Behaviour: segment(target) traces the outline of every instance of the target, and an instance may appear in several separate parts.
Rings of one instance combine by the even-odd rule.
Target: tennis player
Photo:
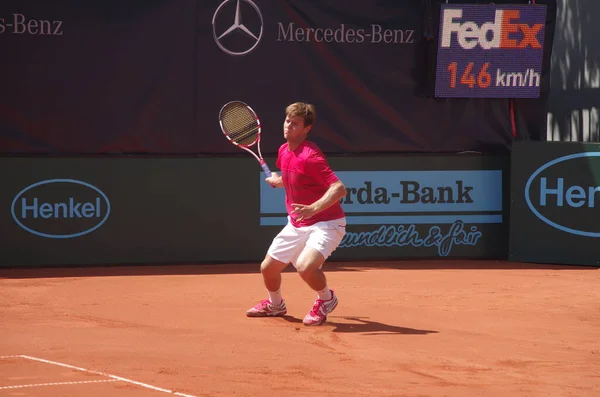
[[[316,118],[315,106],[297,101],[286,108],[283,130],[286,141],[279,149],[276,165],[281,171],[281,175],[274,173],[265,180],[273,187],[285,189],[286,195],[285,203],[288,214],[288,223],[274,239],[261,265],[261,271],[269,298],[262,301],[245,313],[248,317],[284,316],[287,312],[286,304],[281,291],[281,273],[290,262],[296,269],[301,278],[317,293],[317,298],[312,308],[303,319],[304,325],[319,325],[325,322],[329,313],[335,309],[338,303],[338,299],[334,291],[329,289],[325,275],[321,269],[325,261],[338,246],[345,234],[346,219],[340,201],[346,194],[346,188],[331,169],[324,155],[316,144],[306,138]]]

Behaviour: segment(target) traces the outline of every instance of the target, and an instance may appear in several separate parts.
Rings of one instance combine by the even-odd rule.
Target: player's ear
[[[309,130],[310,131],[312,127],[312,125],[308,125],[310,126],[305,127],[305,134],[308,134]]]

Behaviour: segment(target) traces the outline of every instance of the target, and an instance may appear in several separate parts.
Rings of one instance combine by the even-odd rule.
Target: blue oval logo
[[[541,220],[550,226],[567,233],[588,237],[600,237],[600,232],[581,230],[562,225],[541,214],[533,204],[531,198],[531,186],[535,179],[544,171],[551,167],[570,160],[592,157],[600,157],[600,152],[585,152],[564,156],[553,160],[545,164],[536,170],[529,178],[525,187],[525,198],[528,206],[533,213]],[[581,186],[573,186],[567,190],[566,195],[564,193],[564,178],[574,177],[566,173],[563,177],[557,179],[557,183],[551,187],[544,186],[547,192],[552,194],[561,195],[559,199],[562,207],[564,201],[570,202],[569,206],[578,208],[583,206],[585,200],[591,200],[589,205],[594,208],[594,196],[596,192],[600,190],[600,187],[589,186],[587,191]],[[565,201],[562,196],[567,196]],[[576,204],[572,199],[577,199]]]
[[[75,238],[92,232],[102,226],[108,218],[110,213],[110,202],[107,196],[98,188],[88,183],[72,179],[52,179],[38,182],[28,186],[19,192],[12,201],[11,211],[14,221],[23,229],[38,236],[57,239]],[[57,186],[53,184],[68,184],[71,186]],[[57,229],[53,232],[45,229]]]

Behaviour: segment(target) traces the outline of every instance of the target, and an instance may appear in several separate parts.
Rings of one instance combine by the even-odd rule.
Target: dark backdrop
[[[149,154],[239,154],[221,135],[217,122],[218,110],[225,102],[236,99],[246,101],[256,109],[264,126],[263,152],[273,154],[282,141],[281,126],[285,105],[297,100],[315,103],[319,112],[313,138],[327,153],[423,153],[477,151],[491,153],[509,151],[513,138],[509,99],[435,99],[430,92],[435,51],[439,0],[396,0],[392,1],[336,0],[239,0],[241,20],[248,33],[238,30],[219,38],[234,23],[237,1],[231,0],[105,0],[93,3],[76,0],[4,0],[0,6],[0,56],[2,60],[0,111],[0,154],[76,154],[138,153]],[[544,90],[541,98],[514,102],[517,138],[537,140],[545,129],[547,94]],[[548,0],[548,13],[545,65],[549,66],[556,0]]]

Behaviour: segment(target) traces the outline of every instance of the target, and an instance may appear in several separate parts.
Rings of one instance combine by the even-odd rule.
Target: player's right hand
[[[270,185],[275,188],[279,187],[283,187],[283,184],[281,176],[277,173],[273,171],[271,176],[266,178],[265,181]]]

